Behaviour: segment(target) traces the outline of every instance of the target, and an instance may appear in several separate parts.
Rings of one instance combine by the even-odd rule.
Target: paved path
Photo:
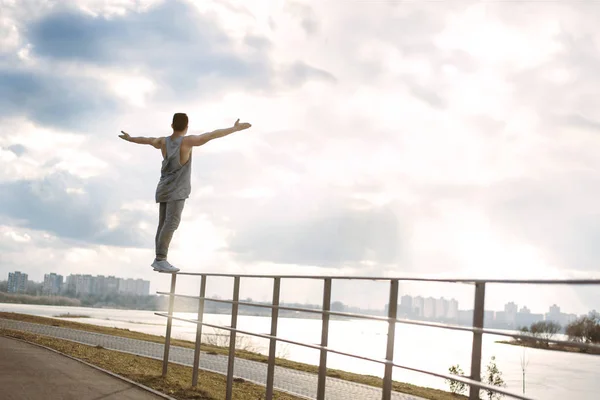
[[[46,325],[36,324],[0,318],[0,328],[31,332],[47,336],[64,339],[89,345],[99,345],[105,348],[162,360],[164,348],[162,344],[114,336]],[[276,366],[274,388],[310,399],[316,399],[317,381],[317,375]],[[326,400],[380,400],[382,395],[382,389],[328,377],[326,385]],[[236,358],[234,372],[234,376],[265,386],[266,382],[267,365],[263,363]],[[227,365],[227,357],[222,355],[213,355],[203,352],[200,358],[200,365],[201,369],[226,375]],[[194,350],[171,345],[169,361],[192,367]],[[424,400],[420,397],[393,392],[392,400]]]
[[[98,399],[113,400],[162,400],[163,398],[79,362],[42,348],[26,343],[12,339],[0,337],[0,384],[1,392],[0,397],[4,400],[37,400],[41,399],[56,400],[94,400]]]

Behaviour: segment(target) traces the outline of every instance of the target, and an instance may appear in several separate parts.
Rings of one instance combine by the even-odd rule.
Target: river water
[[[559,400],[567,399],[596,400],[600,398],[600,356],[529,349],[496,343],[501,337],[484,335],[482,371],[493,355],[508,387],[511,391],[522,392],[523,382],[522,364],[526,364],[525,371],[525,391],[528,396],[538,399]],[[472,335],[468,332],[460,332],[399,324],[396,328],[395,361],[406,366],[446,373],[451,365],[458,364],[468,373],[470,362],[471,341]],[[150,311],[100,309],[88,308],[11,304],[0,303],[0,311],[28,314],[49,317],[67,313],[85,315],[91,317],[71,320],[97,325],[121,328],[157,335],[164,335],[166,320]],[[384,359],[387,335],[387,324],[377,321],[351,320],[330,320],[329,347],[374,358]],[[278,336],[296,341],[315,344],[320,343],[321,321],[315,319],[279,318]],[[327,367],[363,374],[383,376],[383,365],[329,353]],[[447,384],[439,378],[395,368],[394,379],[422,386],[448,390]],[[298,346],[279,344],[278,354],[291,360],[318,365],[319,351]],[[270,317],[238,316],[238,329],[259,333],[268,334],[270,330]],[[174,321],[172,337],[194,341],[196,332],[196,325]],[[230,315],[205,314],[204,322],[228,326]],[[251,344],[258,352],[267,353],[268,340],[251,338]],[[175,313],[181,317],[195,319],[195,313]],[[215,333],[209,328],[205,328],[208,334]]]

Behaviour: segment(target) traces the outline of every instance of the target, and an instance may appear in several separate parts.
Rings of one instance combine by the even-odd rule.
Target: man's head
[[[173,117],[172,125],[171,125],[174,131],[177,132],[187,133],[188,125],[188,116],[184,113],[175,113]]]

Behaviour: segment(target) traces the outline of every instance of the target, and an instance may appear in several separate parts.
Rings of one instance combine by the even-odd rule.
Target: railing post
[[[399,284],[399,280],[391,280],[389,296],[388,311],[388,331],[387,340],[386,361],[389,362],[385,365],[385,369],[383,383],[382,400],[391,400],[392,384],[393,363],[394,357],[395,331],[397,314]]]
[[[324,284],[323,299],[322,330],[321,347],[328,347],[328,334],[330,314],[329,314],[331,302],[331,294],[332,282],[331,278],[324,278]],[[327,373],[327,349],[321,349],[320,354],[320,358],[318,378],[317,396],[317,400],[325,400],[326,377]]]
[[[203,315],[204,311],[206,284],[207,276],[202,274],[201,278],[201,282],[198,309],[198,320],[196,338],[194,355],[193,368],[192,386],[196,387],[198,382],[199,368],[199,361],[201,344],[202,332]]]
[[[231,400],[233,392],[234,366],[235,357],[236,339],[237,318],[238,314],[239,300],[240,276],[234,277],[233,301],[232,306],[231,325],[229,351],[227,373],[226,396],[226,400]]]
[[[485,282],[477,282],[475,285],[475,298],[473,318],[473,327],[481,330],[484,326],[485,292]],[[482,332],[473,332],[472,350],[471,369],[471,379],[477,381],[481,381],[481,368],[482,346]],[[470,386],[470,391],[469,400],[479,400],[480,389],[472,386]]]
[[[162,376],[166,377],[168,369],[169,354],[171,337],[172,323],[172,319],[174,306],[176,283],[177,273],[172,273],[170,292],[169,304],[167,325],[166,330],[164,350],[163,365]]]
[[[280,286],[281,278],[279,277],[274,278],[273,291],[273,298],[272,303],[273,307],[271,313],[271,329],[270,334],[273,338],[270,341],[267,376],[266,395],[266,400],[272,400],[273,396],[274,376],[276,352],[277,341],[275,338],[277,335],[277,329],[279,309],[280,293]]]

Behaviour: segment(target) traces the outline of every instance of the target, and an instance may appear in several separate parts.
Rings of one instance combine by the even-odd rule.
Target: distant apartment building
[[[116,294],[119,290],[119,284],[121,279],[114,276],[110,276],[106,277],[101,275],[93,278],[93,283],[92,294]]]
[[[551,321],[559,323],[560,325],[564,327],[578,318],[575,314],[570,314],[562,313],[560,307],[555,304],[549,308],[549,312],[545,316],[546,321]]]
[[[55,273],[44,274],[44,280],[42,288],[43,295],[58,295],[62,291],[63,283],[63,276]]]
[[[504,314],[505,323],[510,326],[514,327],[516,322],[516,318],[518,310],[518,306],[514,302],[510,302],[505,305],[504,310],[505,316]]]
[[[26,291],[28,280],[28,275],[19,271],[16,271],[8,274],[8,287],[7,289],[9,293],[25,293]]]
[[[435,318],[438,319],[445,319],[448,311],[449,305],[449,301],[445,299],[443,297],[439,299],[436,299],[435,308]]]
[[[74,275],[72,274],[67,277],[66,284],[66,291],[76,295],[92,295],[127,294],[141,296],[145,296],[149,295],[149,290],[150,282],[140,279],[125,279],[112,276]]]
[[[457,300],[453,299],[452,299],[448,301],[448,306],[446,314],[446,319],[454,321],[457,321],[459,317],[458,302]]]
[[[413,298],[412,306],[413,308],[413,315],[416,317],[420,318],[424,316],[424,305],[425,299],[421,296],[417,296]]]
[[[528,327],[535,323],[539,322],[544,320],[544,314],[537,314],[531,313],[531,310],[524,305],[519,311],[516,316],[515,321],[515,328],[518,329],[522,327]]]
[[[517,324],[518,306],[513,302],[505,304],[503,311],[496,311],[493,321],[496,326],[500,325],[500,326],[516,328]]]
[[[401,301],[399,306],[398,309],[398,314],[403,317],[409,317],[413,315],[413,298],[409,295],[405,295],[401,297]]]
[[[429,297],[424,300],[423,317],[427,319],[431,319],[435,318],[436,312],[436,299],[432,298],[433,297]]]
[[[72,274],[67,277],[66,284],[66,290],[71,293],[77,295],[88,295],[93,294],[93,275],[82,275],[78,274],[74,275]]]
[[[149,295],[149,288],[150,282],[140,279],[135,280],[130,278],[128,279],[119,279],[118,292],[122,294],[127,294],[141,296],[145,296]]]

